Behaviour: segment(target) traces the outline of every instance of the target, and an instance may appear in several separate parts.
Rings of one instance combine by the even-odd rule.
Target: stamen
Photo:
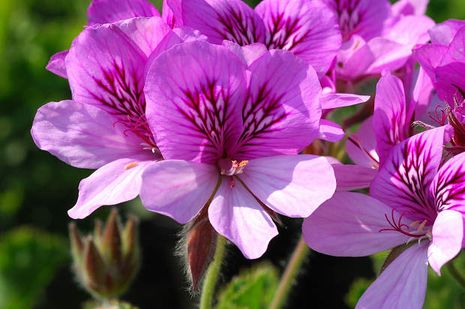
[[[402,222],[404,215],[403,213],[396,219],[395,215],[396,211],[392,208],[390,219],[387,214],[385,214],[386,222],[392,227],[380,229],[379,232],[390,231],[396,231],[411,237],[407,243],[413,239],[421,238],[427,235],[427,233],[423,231],[428,221],[426,219],[420,223],[417,221],[411,222],[410,226],[415,226],[419,224],[418,228],[413,234],[410,230],[409,226],[403,223]]]
[[[226,176],[232,176],[240,174],[242,174],[245,167],[248,163],[248,162],[249,161],[245,160],[239,162],[235,160],[224,159],[220,160],[218,164],[220,169],[220,174]]]
[[[443,126],[446,124],[449,112],[449,107],[443,108],[442,106],[438,105],[435,108],[434,113],[432,112],[427,113],[429,114],[430,119],[437,123],[439,126]]]
[[[425,219],[419,226],[417,230],[417,232],[422,233],[424,229],[426,224],[427,224],[427,220]]]
[[[132,162],[126,165],[125,165],[124,169],[127,170],[131,169],[137,166],[138,166],[138,162],[134,161],[136,162]]]

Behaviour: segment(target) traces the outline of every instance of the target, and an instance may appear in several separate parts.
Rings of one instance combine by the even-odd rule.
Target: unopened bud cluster
[[[75,224],[70,224],[70,236],[72,251],[74,270],[77,278],[84,288],[96,298],[104,300],[110,300],[119,298],[127,289],[138,271],[140,264],[140,250],[138,240],[137,225],[137,221],[134,217],[130,217],[123,227],[120,221],[116,209],[110,215],[104,227],[101,221],[96,221],[93,234],[82,237]]]

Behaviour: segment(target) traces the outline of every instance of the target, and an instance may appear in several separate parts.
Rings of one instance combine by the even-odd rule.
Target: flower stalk
[[[300,270],[310,251],[303,238],[301,237],[296,247],[295,248],[283,274],[276,292],[269,308],[272,309],[277,309],[282,308],[288,298],[291,288],[296,280]]]
[[[216,245],[214,256],[209,266],[204,280],[202,289],[201,293],[200,304],[199,309],[209,309],[213,308],[213,301],[215,290],[218,280],[221,267],[223,261],[225,256],[226,246],[226,239],[222,236],[218,235]]]

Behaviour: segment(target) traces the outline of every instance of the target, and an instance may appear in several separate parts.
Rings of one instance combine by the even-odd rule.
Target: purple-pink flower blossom
[[[384,70],[394,71],[401,68],[407,64],[412,54],[412,50],[416,44],[426,43],[429,39],[427,31],[434,26],[434,22],[428,17],[424,15],[427,1],[400,1],[392,6],[388,0],[322,0],[330,6],[338,17],[341,31],[344,41],[341,49],[337,56],[336,71],[338,79],[350,82],[356,82],[363,78],[379,74]]]
[[[81,168],[98,169],[91,176],[81,181],[79,188],[79,197],[75,206],[68,212],[72,218],[83,218],[102,205],[113,205],[133,199],[139,194],[142,170],[162,158],[159,152],[145,114],[147,104],[143,93],[146,66],[150,56],[162,51],[166,47],[182,40],[158,16],[149,18],[135,18],[111,24],[97,25],[86,28],[73,43],[65,62],[67,75],[74,100],[47,104],[39,109],[35,118],[32,133],[35,142],[40,149],[48,151],[70,165]]]
[[[187,26],[199,31],[208,37],[209,42],[220,45],[225,40],[231,41],[242,46],[258,43],[263,44],[269,49],[280,49],[290,51],[312,65],[318,74],[322,75],[327,72],[341,45],[341,37],[334,14],[322,3],[318,1],[298,0],[264,0],[254,10],[241,0],[167,0],[165,6],[172,9],[172,17],[176,26]]]
[[[429,86],[426,90],[431,93],[431,110],[435,117],[436,122],[442,125],[449,123],[453,129],[452,138],[452,146],[449,150],[453,153],[459,153],[465,151],[465,82],[463,76],[463,72],[465,69],[465,55],[464,51],[465,37],[465,21],[449,20],[437,26],[430,31],[431,43],[419,47],[415,50],[415,54],[425,73]]]
[[[440,123],[435,120],[437,116],[435,115],[439,102],[434,100],[432,83],[429,78],[421,68],[417,73],[412,89],[407,88],[404,81],[388,72],[384,72],[376,87],[376,92],[373,115],[363,122],[358,131],[350,136],[346,145],[346,151],[352,161],[361,166],[377,169],[389,154],[392,147],[396,145],[414,134],[418,127],[435,127],[445,125],[444,121]]]
[[[153,62],[148,72],[145,89],[147,100],[147,118],[155,137],[155,141],[165,160],[147,168],[143,174],[141,197],[144,205],[147,209],[167,215],[181,223],[187,223],[202,213],[207,215],[214,229],[237,245],[247,258],[258,258],[265,252],[269,242],[279,232],[272,218],[275,212],[290,217],[307,217],[322,203],[332,196],[336,187],[334,173],[327,159],[310,155],[296,155],[306,146],[319,137],[322,108],[320,101],[322,90],[315,70],[288,52],[228,47],[197,41],[178,45],[163,54]]]
[[[461,154],[442,164],[444,137],[444,126],[414,136],[402,142],[393,148],[372,184],[369,196],[360,193],[340,192],[320,207],[304,222],[303,229],[304,238],[311,248],[322,253],[339,256],[365,256],[406,244],[405,250],[387,267],[359,300],[357,308],[421,308],[425,297],[428,263],[438,274],[443,265],[455,257],[462,248],[465,208],[465,155]]]
[[[92,1],[88,9],[88,24],[89,26],[101,24],[114,23],[128,19],[139,17],[159,17],[160,15],[154,6],[147,0],[92,0]],[[66,66],[65,61],[68,51],[68,50],[59,52],[52,56],[46,68],[51,72],[63,78],[67,78]],[[162,20],[168,20],[164,15]]]

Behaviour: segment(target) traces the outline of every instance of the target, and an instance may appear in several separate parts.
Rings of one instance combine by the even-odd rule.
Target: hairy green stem
[[[212,261],[209,266],[206,274],[204,280],[201,293],[200,304],[199,309],[209,309],[213,308],[213,301],[215,290],[217,283],[222,263],[225,255],[226,247],[226,239],[222,236],[218,234],[214,256]]]
[[[464,288],[465,288],[465,279],[462,274],[458,271],[453,262],[454,261],[450,261],[447,265],[447,267],[450,273],[455,280]]]
[[[310,251],[302,237],[301,237],[291,257],[281,278],[279,285],[269,308],[272,309],[278,309],[283,307],[289,295],[289,293],[299,273],[300,269],[307,257]]]

